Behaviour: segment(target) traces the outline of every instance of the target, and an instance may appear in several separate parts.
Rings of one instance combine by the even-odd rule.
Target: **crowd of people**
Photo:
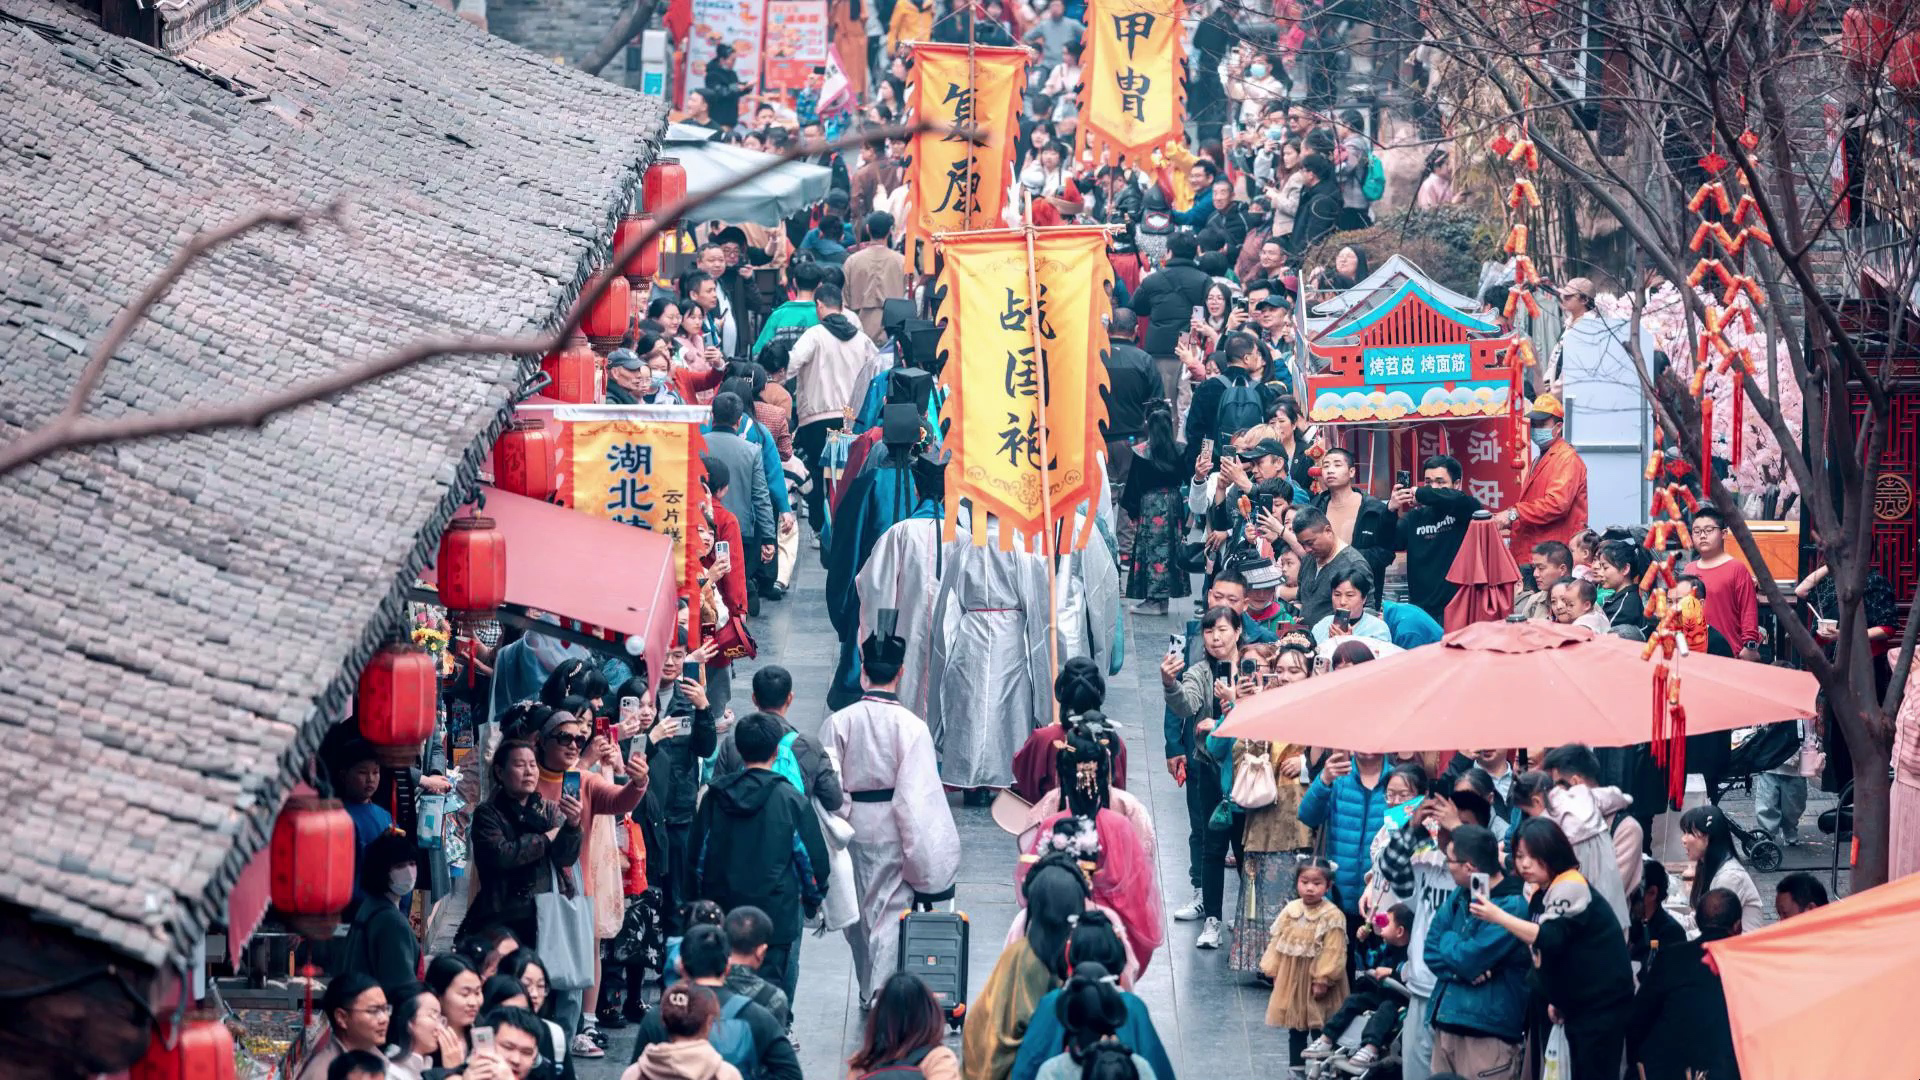
[[[1737,1076],[1723,993],[1702,945],[1758,927],[1765,900],[1738,856],[1728,816],[1711,802],[1679,816],[1691,881],[1646,855],[1666,787],[1646,748],[1479,748],[1449,754],[1349,752],[1332,717],[1322,746],[1220,736],[1234,707],[1260,694],[1440,641],[1456,554],[1483,506],[1446,453],[1385,486],[1359,452],[1306,422],[1299,403],[1296,306],[1364,282],[1370,253],[1350,245],[1309,266],[1324,238],[1370,225],[1384,170],[1367,114],[1337,105],[1358,19],[1341,4],[1277,14],[1269,36],[1249,36],[1221,2],[1194,25],[1188,104],[1197,136],[1185,165],[1151,174],[1074,157],[1083,5],[898,0],[873,12],[873,89],[864,103],[824,102],[821,72],[791,102],[756,98],[723,43],[686,100],[687,117],[750,149],[779,149],[901,119],[908,40],[1023,42],[1033,51],[1015,178],[1039,217],[1113,225],[1103,488],[1077,511],[1093,539],[1052,564],[1040,554],[942,538],[946,467],[930,282],[911,273],[898,236],[905,144],[810,155],[832,178],[824,201],[782,222],[702,224],[683,271],[639,295],[628,335],[609,355],[609,404],[705,404],[707,514],[689,534],[701,567],[666,656],[612,658],[562,636],[487,628],[446,691],[474,723],[465,763],[430,754],[407,794],[460,797],[459,875],[424,857],[370,747],[348,734],[324,750],[359,840],[356,895],[295,1080],[570,1080],[619,1027],[638,1031],[627,1080],[798,1080],[800,940],[807,927],[844,934],[865,1019],[848,1077],[915,1073],[940,1080],[1173,1080],[1175,1067],[1135,986],[1181,922],[1240,979],[1260,982],[1293,1065],[1362,1076],[1522,1078],[1550,1063],[1580,1078]],[[1529,575],[1516,614],[1641,639],[1654,625],[1639,534],[1588,528],[1585,465],[1565,437],[1565,411],[1547,380],[1531,388],[1532,465],[1517,498],[1494,514]],[[944,995],[898,949],[900,920],[952,900],[962,852],[955,807],[1013,799],[1008,878],[1021,910],[992,969],[963,1002]],[[1164,910],[1157,830],[1106,695],[1130,644],[1124,601],[1176,629],[1160,667],[1165,770],[1184,795],[1189,896]],[[1667,606],[1690,605],[1695,650],[1759,659],[1755,584],[1706,507]],[[807,688],[754,649],[751,621],[793,589],[810,536],[839,650],[830,684]],[[1794,845],[1808,781],[1797,755],[1756,778],[1761,830]],[[1827,902],[1818,881],[1800,873],[1782,881],[1773,908],[1786,918]],[[1428,209],[1457,199],[1443,153],[1407,198]],[[1570,321],[1593,308],[1594,284],[1578,277],[1554,288]],[[1691,739],[1686,760],[1718,780],[1728,741]],[[788,720],[797,696],[820,693],[832,712],[817,730]],[[422,895],[435,901],[424,933],[409,918]],[[1405,74],[1381,47],[1372,70]]]

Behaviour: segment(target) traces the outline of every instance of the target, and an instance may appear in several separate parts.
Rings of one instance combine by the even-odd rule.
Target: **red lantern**
[[[489,517],[470,516],[457,518],[450,522],[441,540],[436,566],[441,604],[456,614],[488,614],[505,602],[506,551],[504,534]]]
[[[1809,0],[1772,0],[1772,8],[1783,18],[1789,20],[1796,20],[1804,14],[1809,4]]]
[[[561,352],[547,355],[542,362],[542,368],[551,381],[545,392],[548,397],[560,402],[572,404],[597,404],[601,398],[601,362],[584,336],[576,332]]]
[[[640,289],[650,284],[657,271],[658,261],[658,245],[656,239],[642,244],[639,249],[621,268],[631,288]],[[654,222],[653,214],[643,214],[624,216],[615,230],[614,245],[616,254]]]
[[[421,744],[434,732],[437,698],[437,669],[433,656],[424,650],[407,644],[393,643],[376,652],[360,675],[356,696],[356,716],[361,734],[373,745],[384,766],[401,767],[415,763]]]
[[[545,500],[557,489],[556,442],[540,420],[516,420],[497,441],[493,451],[494,485],[503,490],[534,499]]]
[[[627,331],[631,290],[625,277],[608,271],[603,271],[590,280],[589,288],[596,287],[603,278],[607,281],[607,286],[587,313],[582,325],[585,335],[599,351],[605,352],[617,347]]]
[[[129,1080],[234,1080],[236,1073],[235,1051],[232,1035],[218,1018],[197,1013],[187,1021],[172,1049],[167,1048],[164,1035],[158,1031],[153,1034],[146,1054],[128,1070]]]
[[[271,901],[274,907],[299,933],[316,940],[330,937],[353,893],[356,850],[354,822],[338,800],[298,795],[288,800],[275,822],[270,848]]]
[[[659,215],[667,208],[685,198],[687,189],[685,171],[676,158],[663,157],[655,160],[644,175],[642,187],[642,210]]]
[[[1843,14],[1840,51],[1843,58],[1848,64],[1863,71],[1872,71],[1886,60],[1893,45],[1894,25],[1885,17],[1854,5]]]
[[[1902,36],[1893,45],[1886,58],[1886,78],[1893,88],[1905,94],[1920,93],[1920,32],[1913,32]]]

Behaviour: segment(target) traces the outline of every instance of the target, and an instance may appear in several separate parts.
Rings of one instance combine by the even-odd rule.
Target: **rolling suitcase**
[[[918,902],[900,918],[898,969],[918,976],[934,994],[952,1027],[958,1028],[963,1020],[969,989],[968,969],[969,925],[967,917],[955,910],[937,911],[929,903]]]

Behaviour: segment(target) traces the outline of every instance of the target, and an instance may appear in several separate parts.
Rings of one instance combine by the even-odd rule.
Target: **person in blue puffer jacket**
[[[1383,824],[1386,808],[1385,781],[1386,771],[1383,754],[1334,752],[1302,798],[1298,820],[1309,827],[1327,829],[1325,855],[1336,864],[1335,880],[1339,903],[1351,923],[1358,915],[1358,905],[1371,864],[1371,842]]]

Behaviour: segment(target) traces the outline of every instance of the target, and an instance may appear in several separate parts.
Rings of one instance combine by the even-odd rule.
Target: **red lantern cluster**
[[[555,493],[558,483],[556,441],[540,420],[516,420],[496,442],[493,452],[494,485],[500,489],[530,498],[545,500]]]
[[[306,937],[317,940],[330,937],[353,893],[356,850],[354,823],[338,800],[298,795],[288,800],[275,822],[270,845],[270,893],[273,906],[291,926]]]
[[[436,565],[440,602],[457,616],[487,616],[506,601],[506,551],[504,534],[489,517],[471,516],[452,519],[442,537]]]
[[[666,208],[684,199],[687,190],[685,171],[676,158],[668,157],[657,158],[644,174],[642,186],[642,209],[659,216]]]
[[[647,242],[620,268],[630,286],[636,290],[643,289],[652,282],[658,267],[658,238]],[[641,214],[624,216],[615,230],[614,247],[616,253],[622,250],[644,230],[652,225],[655,217],[651,214]]]
[[[570,404],[595,404],[601,401],[604,390],[604,372],[601,359],[593,350],[584,335],[576,333],[563,350],[543,358],[542,368],[551,380],[545,395],[557,401]]]
[[[382,763],[390,767],[409,766],[417,760],[421,744],[432,735],[436,720],[437,670],[433,657],[424,650],[408,644],[393,643],[376,652],[361,673],[356,692],[356,718],[361,735],[373,745]]]
[[[1872,71],[1886,61],[1894,45],[1894,23],[1884,15],[1870,9],[1856,5],[1847,9],[1843,16],[1840,50],[1843,59],[1851,66],[1862,71]]]
[[[217,1017],[195,1016],[187,1021],[173,1047],[168,1050],[163,1032],[155,1031],[145,1054],[128,1072],[129,1080],[234,1080],[237,1072],[233,1036]]]
[[[618,273],[603,270],[590,281],[588,289],[596,288],[604,278],[608,284],[588,311],[581,328],[591,343],[603,353],[617,347],[628,329],[631,290],[626,278]]]

